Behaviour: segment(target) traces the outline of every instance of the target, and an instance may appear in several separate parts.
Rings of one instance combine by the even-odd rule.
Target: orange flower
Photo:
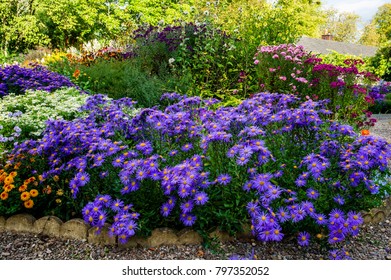
[[[52,190],[50,186],[47,186],[47,187],[43,189],[43,193],[48,194],[49,194],[53,191]]]
[[[6,200],[8,197],[8,193],[4,191],[4,193],[3,191],[0,195],[1,200]]]
[[[12,171],[9,175],[10,176],[14,177],[13,178],[17,176],[17,172],[16,171]]]
[[[21,200],[24,201],[28,201],[30,198],[30,193],[26,191],[22,193],[21,196]]]
[[[361,130],[361,134],[362,136],[366,136],[370,135],[370,131],[365,129],[363,130]]]
[[[14,181],[13,177],[10,175],[8,176],[4,179],[4,183],[7,184],[12,184]]]
[[[77,79],[78,78],[80,74],[80,70],[78,69],[76,69],[73,74],[72,76]]]
[[[12,184],[8,185],[4,185],[3,188],[5,192],[10,192],[15,186]]]
[[[26,208],[28,208],[29,209],[33,207],[34,205],[33,199],[32,201],[31,199],[24,202],[25,209]]]
[[[28,187],[27,184],[24,184],[19,187],[19,192],[25,192],[26,191]]]
[[[31,197],[35,197],[38,196],[38,191],[35,189],[31,189],[29,193],[30,193]]]

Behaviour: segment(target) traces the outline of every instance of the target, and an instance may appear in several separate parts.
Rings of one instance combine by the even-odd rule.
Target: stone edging
[[[110,224],[106,224],[102,229],[100,234],[96,234],[97,227],[91,227],[80,218],[72,219],[66,222],[62,222],[57,216],[46,216],[36,220],[31,214],[17,214],[6,219],[0,215],[0,232],[5,231],[30,233],[35,234],[42,234],[63,239],[72,239],[84,241],[95,244],[119,246],[124,248],[140,246],[145,247],[158,247],[162,245],[195,245],[202,244],[203,239],[196,231],[187,228],[180,231],[176,231],[169,228],[158,228],[152,231],[151,236],[143,238],[141,237],[132,237],[127,243],[123,244],[119,243],[116,237],[110,237],[108,234]],[[216,237],[222,240],[234,239],[227,234],[216,230],[209,235],[212,237]]]
[[[5,231],[33,233],[34,234],[41,234],[64,239],[72,239],[86,241],[93,244],[108,245],[117,246],[127,248],[139,246],[146,247],[158,247],[164,245],[197,245],[202,244],[203,239],[196,231],[187,228],[180,231],[176,231],[169,228],[158,228],[152,231],[151,236],[143,238],[141,237],[132,237],[127,243],[123,244],[119,243],[116,237],[108,236],[109,224],[105,225],[99,235],[95,233],[97,229],[86,224],[83,220],[78,218],[63,222],[58,217],[52,216],[47,216],[37,220],[32,216],[28,214],[17,214],[6,219],[0,215],[0,232]],[[385,220],[391,213],[391,197],[385,201],[381,207],[373,209],[367,212],[362,212],[365,224],[372,223],[378,223]],[[222,241],[234,240],[234,238],[223,232],[216,230],[209,235],[212,237],[216,237]],[[253,241],[252,237],[248,234],[241,234],[238,239],[244,241]]]

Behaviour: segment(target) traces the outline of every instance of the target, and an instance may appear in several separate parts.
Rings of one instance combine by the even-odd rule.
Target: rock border
[[[151,237],[133,237],[125,244],[120,243],[116,237],[110,237],[108,233],[110,225],[106,223],[99,234],[97,234],[97,228],[89,225],[79,218],[74,219],[64,222],[56,216],[47,216],[37,219],[29,214],[19,214],[11,216],[7,219],[0,215],[0,232],[8,231],[17,232],[22,232],[36,234],[40,234],[63,239],[72,239],[84,241],[93,244],[117,246],[123,248],[130,248],[139,246],[150,248],[166,245],[197,245],[202,244],[203,238],[194,230],[187,228],[178,231],[168,228],[158,228],[152,231]],[[364,224],[377,223],[384,221],[391,213],[391,197],[384,201],[383,205],[369,211],[363,211],[362,214],[364,220]],[[208,235],[213,238],[217,238],[222,241],[229,241],[235,238],[217,229]],[[236,237],[242,241],[254,241],[252,236],[248,233],[242,233]]]

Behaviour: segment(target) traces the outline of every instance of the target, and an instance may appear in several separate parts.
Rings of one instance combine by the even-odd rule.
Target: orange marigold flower
[[[5,192],[10,192],[15,186],[12,184],[8,185],[4,185],[3,188]]]
[[[13,178],[17,176],[17,172],[16,171],[12,171],[9,175],[10,176],[14,177]]]
[[[26,191],[22,193],[21,196],[21,200],[23,201],[27,201],[29,200],[31,196],[29,192]]]
[[[13,177],[9,175],[10,176],[8,176],[4,179],[4,183],[8,185],[9,184],[15,183],[14,182],[14,181]]]
[[[0,195],[0,199],[2,200],[6,200],[8,197],[8,193],[4,191],[4,193],[3,191]]]
[[[38,191],[35,189],[31,189],[29,193],[30,193],[31,197],[35,197],[38,196]]]
[[[366,136],[370,135],[370,131],[366,129],[362,130],[361,129],[361,134],[362,136]]]
[[[28,208],[29,209],[33,207],[34,205],[33,199],[32,201],[31,199],[24,202],[25,209],[26,208]]]
[[[28,187],[27,184],[24,184],[19,187],[19,192],[25,192],[26,191]]]

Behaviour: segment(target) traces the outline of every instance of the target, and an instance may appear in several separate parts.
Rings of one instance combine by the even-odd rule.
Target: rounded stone
[[[63,224],[62,220],[55,216],[45,216],[35,221],[34,226],[34,232],[38,234],[42,234],[55,237],[59,237],[60,235],[60,231],[61,227]]]
[[[367,213],[363,214],[364,225],[365,224],[367,224],[372,222],[372,218],[371,214]]]
[[[26,232],[32,233],[34,230],[33,225],[36,219],[31,215],[29,214],[18,214],[8,218],[5,223],[5,228],[7,231]]]
[[[150,247],[158,247],[162,245],[178,245],[178,241],[179,239],[177,235],[174,230],[167,228],[158,228],[152,231],[152,235],[148,238],[148,242]]]
[[[109,236],[109,229],[110,225],[109,224],[105,224],[101,229],[99,233],[97,227],[93,227],[88,230],[88,237],[87,239],[89,243],[105,245],[116,245],[116,240],[115,236]]]
[[[5,227],[6,219],[2,216],[0,216],[0,232],[1,232],[5,231]]]
[[[72,219],[68,221],[63,224],[62,225],[60,229],[60,237],[66,239],[86,240],[87,239],[88,229],[90,228],[82,219],[76,218],[77,219]]]
[[[382,210],[378,211],[377,211],[372,218],[372,223],[378,223],[385,220],[386,216],[387,215],[383,212],[385,211],[380,211]]]
[[[118,242],[118,247],[121,248],[128,248],[143,247],[145,248],[150,247],[148,240],[144,237],[132,236],[134,237],[129,238],[129,240],[125,243]]]
[[[181,245],[195,245],[202,244],[203,240],[203,238],[195,231],[188,228],[186,228],[178,232],[177,237],[178,235],[178,243]]]
[[[211,232],[209,236],[212,238],[216,238],[220,240],[222,242],[233,241],[234,239],[234,237],[229,235],[227,232],[224,232],[218,229],[217,229],[212,232]]]

